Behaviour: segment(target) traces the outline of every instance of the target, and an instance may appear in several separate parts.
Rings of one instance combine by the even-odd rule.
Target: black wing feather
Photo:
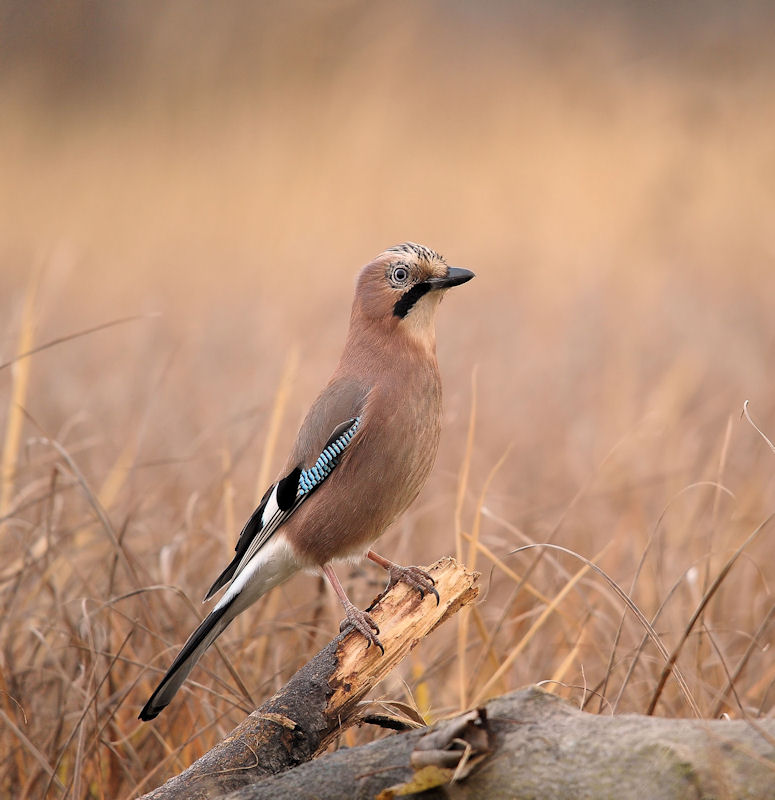
[[[275,529],[305,500],[318,488],[328,474],[318,477],[315,485],[299,496],[299,486],[303,471],[302,466],[297,464],[290,473],[267,490],[258,506],[242,530],[235,549],[236,553],[234,558],[218,577],[206,594],[204,600],[208,600],[235,577],[246,558],[250,557],[251,548],[260,548],[264,542],[257,538],[260,534],[265,539],[272,535]],[[335,427],[323,449],[323,454],[359,421],[354,416]],[[274,492],[278,510],[269,520],[264,521],[263,517],[267,504]],[[349,442],[349,440],[336,451],[339,455]],[[329,472],[334,466],[326,468]],[[333,457],[329,452],[328,459]]]
[[[299,482],[302,470],[301,466],[297,466],[284,478],[278,482],[276,498],[279,509],[284,512],[289,511],[293,506],[296,500]]]

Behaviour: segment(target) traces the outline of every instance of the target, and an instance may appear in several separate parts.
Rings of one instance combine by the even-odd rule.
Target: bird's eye
[[[393,270],[391,274],[391,281],[396,285],[402,285],[407,282],[409,277],[409,273],[408,269],[404,266],[396,266]]]

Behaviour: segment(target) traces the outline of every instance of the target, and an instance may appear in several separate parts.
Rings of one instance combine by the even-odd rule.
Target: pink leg
[[[400,581],[406,583],[411,587],[419,591],[422,598],[428,593],[435,595],[437,606],[441,600],[435,586],[435,581],[427,572],[415,566],[404,567],[388,560],[369,549],[367,554],[368,558],[387,570],[390,576],[389,587]]]
[[[352,627],[360,633],[367,639],[368,645],[375,644],[384,654],[384,648],[378,638],[379,628],[369,614],[356,608],[348,597],[331,565],[325,564],[322,569],[340,600],[345,610],[346,617],[340,626],[340,630],[344,630],[348,626]]]

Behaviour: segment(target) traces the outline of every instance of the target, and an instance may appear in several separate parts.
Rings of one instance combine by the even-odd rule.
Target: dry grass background
[[[762,431],[775,439],[775,141],[773,16],[766,3],[641,4],[507,3],[319,4],[49,3],[2,4],[0,98],[0,431],[3,446],[0,539],[0,793],[17,797],[129,797],[187,766],[334,634],[341,612],[316,576],[297,576],[234,623],[160,720],[144,725],[135,719],[152,686],[203,612],[199,599],[232,550],[239,527],[288,450],[303,412],[332,369],[343,341],[355,272],[376,252],[405,238],[431,245],[479,276],[444,302],[439,319],[439,358],[445,382],[446,416],[438,467],[418,502],[379,547],[403,563],[427,563],[453,552],[483,572],[481,601],[474,612],[435,633],[380,693],[416,705],[429,720],[510,688],[537,681],[591,710],[742,716],[771,715],[775,701],[773,656],[775,453],[741,414],[745,399]],[[367,605],[385,576],[345,567],[340,572],[356,602]],[[594,560],[652,625],[659,647],[610,584],[582,560]],[[12,360],[57,338],[127,317],[136,318]],[[520,546],[550,541],[579,555],[545,549],[510,553]],[[673,672],[659,689],[667,655],[676,657],[683,688]],[[345,737],[351,744],[375,735],[363,729]]]

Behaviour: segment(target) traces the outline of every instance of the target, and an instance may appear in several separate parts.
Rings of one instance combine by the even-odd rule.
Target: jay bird
[[[333,569],[332,561],[365,556],[389,571],[390,586],[401,580],[421,592],[438,595],[431,577],[418,567],[402,567],[375,553],[370,546],[413,502],[428,477],[437,453],[441,421],[441,383],[435,351],[435,312],[446,290],[474,278],[472,271],[448,266],[439,253],[420,245],[406,242],[386,250],[363,268],[358,277],[347,339],[338,367],[307,413],[291,453],[278,479],[268,490],[239,535],[235,556],[206,593],[206,601],[226,586],[225,593],[187,641],[141,712],[140,720],[153,720],[170,702],[200,657],[236,616],[270,590],[302,569],[322,569],[345,609],[342,629],[350,626],[383,651],[374,620],[349,600]]]

